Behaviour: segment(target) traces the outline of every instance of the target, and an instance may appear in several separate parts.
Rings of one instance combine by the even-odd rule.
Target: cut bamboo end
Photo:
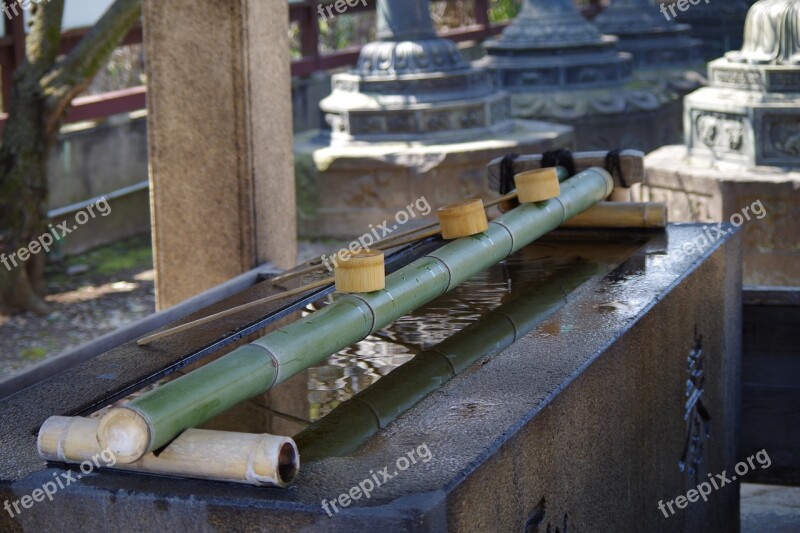
[[[130,409],[122,407],[109,410],[101,419],[98,428],[96,438],[101,448],[110,450],[119,462],[125,464],[132,463],[142,458],[148,450],[150,442],[150,431],[147,423],[142,416]]]
[[[335,276],[336,290],[342,293],[364,293],[385,289],[385,260],[383,252],[373,251],[353,255],[339,260],[335,270]]]
[[[475,199],[439,208],[437,212],[442,231],[442,235],[444,239],[449,240],[470,236],[482,233],[488,231],[488,220],[482,199]]]
[[[46,460],[64,462],[89,460],[101,450],[97,438],[97,428],[99,421],[90,419],[74,417],[51,417],[45,421],[38,434],[37,445],[39,455]]]
[[[515,180],[520,203],[529,203],[538,202],[558,197],[560,194],[560,185],[558,171],[556,168],[545,168],[527,171],[516,175]]]
[[[103,449],[97,439],[101,424],[101,420],[85,418],[51,417],[41,427],[38,439],[38,449],[40,456],[46,460],[73,463],[91,461],[96,464],[102,458],[104,467],[143,473],[232,482],[252,485],[285,487],[292,482],[300,467],[299,451],[292,438],[265,434],[251,434],[194,429],[188,429],[163,449],[159,455],[148,453],[134,463],[123,464],[116,456]]]
[[[263,435],[250,459],[248,467],[248,480],[259,485],[272,485],[284,487],[291,483],[298,472],[300,466],[299,453],[296,443],[290,438],[267,435]]]

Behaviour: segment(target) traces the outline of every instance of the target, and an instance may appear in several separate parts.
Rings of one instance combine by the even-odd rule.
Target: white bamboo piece
[[[75,464],[89,462],[102,467],[142,473],[221,481],[260,486],[287,487],[299,470],[299,455],[296,445],[291,438],[266,434],[252,434],[192,429],[186,430],[158,454],[148,453],[137,462],[126,464],[117,461],[108,449],[102,450],[97,438],[100,421],[96,419],[76,417],[50,417],[41,427],[38,437],[38,450],[41,457],[48,460]]]

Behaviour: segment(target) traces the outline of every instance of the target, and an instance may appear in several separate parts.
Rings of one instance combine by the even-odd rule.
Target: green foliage
[[[153,256],[149,238],[139,238],[114,244],[94,251],[80,258],[93,266],[93,271],[100,274],[113,274],[125,270],[137,268],[152,268],[153,262]]]
[[[489,18],[492,23],[496,23],[506,21],[512,19],[517,16],[521,7],[521,0],[492,0],[490,3],[490,7]]]
[[[62,263],[50,264],[46,265],[46,275],[49,282],[57,284],[66,283],[73,278],[65,273],[72,266],[85,265],[90,273],[112,276],[121,272],[134,269],[146,270],[152,268],[153,264],[152,244],[148,235],[129,239],[99,248],[81,255],[66,258]]]
[[[20,354],[23,358],[31,360],[36,360],[41,359],[47,356],[48,352],[45,348],[39,347],[34,347],[30,348],[27,348],[20,351]]]
[[[351,47],[366,44],[375,38],[375,12],[361,13],[338,15],[331,20],[320,19],[319,23],[320,39],[320,50],[323,54]]]

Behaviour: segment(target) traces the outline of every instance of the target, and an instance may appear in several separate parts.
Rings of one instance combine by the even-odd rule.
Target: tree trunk
[[[48,185],[47,180],[47,164],[50,153],[71,100],[86,87],[120,41],[141,16],[140,0],[116,0],[94,27],[67,56],[58,59],[64,0],[49,0],[43,4],[32,4],[30,8],[30,28],[26,40],[26,59],[14,74],[14,88],[0,148],[0,255],[0,287],[0,310],[31,311],[41,314],[49,312],[43,299],[44,287],[42,275],[46,252],[40,251],[21,262],[18,252],[49,231],[47,216]]]
[[[0,251],[9,257],[0,256],[3,262],[0,272],[0,306],[14,310],[31,311],[41,314],[48,311],[43,299],[40,268],[44,257],[33,256],[22,262],[18,252],[39,237],[46,229],[47,174],[46,164],[55,136],[45,134],[46,116],[46,100],[40,81],[56,60],[60,36],[52,31],[55,26],[59,31],[63,12],[63,0],[56,0],[43,9],[39,6],[32,14],[31,29],[27,39],[26,59],[15,72],[13,91],[0,149]]]
[[[46,232],[47,173],[46,166],[52,140],[44,136],[44,121],[41,115],[41,95],[35,90],[26,94],[17,90],[12,107],[19,113],[16,120],[7,122],[0,154],[0,175],[3,179],[0,195],[3,207],[0,217],[0,228],[5,229],[0,236],[0,252],[7,254],[0,269],[0,303],[13,309],[43,313],[48,311],[42,297],[41,269],[44,255],[34,255],[23,262],[17,252]],[[36,87],[29,84],[21,84],[30,89]]]

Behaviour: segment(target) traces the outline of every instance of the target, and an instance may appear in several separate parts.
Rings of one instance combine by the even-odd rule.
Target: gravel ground
[[[44,360],[81,345],[127,324],[145,317],[155,312],[154,273],[149,239],[143,236],[48,266],[47,275],[48,295],[46,299],[52,310],[51,315],[40,317],[29,313],[12,316],[0,315],[0,380]],[[340,248],[342,243],[330,241],[300,243],[299,250],[300,262]]]
[[[0,380],[52,356],[85,343],[101,335],[153,313],[155,309],[154,278],[149,239],[138,238],[48,266],[46,277],[48,295],[45,299],[53,312],[43,317],[29,313],[10,316],[0,315]]]

